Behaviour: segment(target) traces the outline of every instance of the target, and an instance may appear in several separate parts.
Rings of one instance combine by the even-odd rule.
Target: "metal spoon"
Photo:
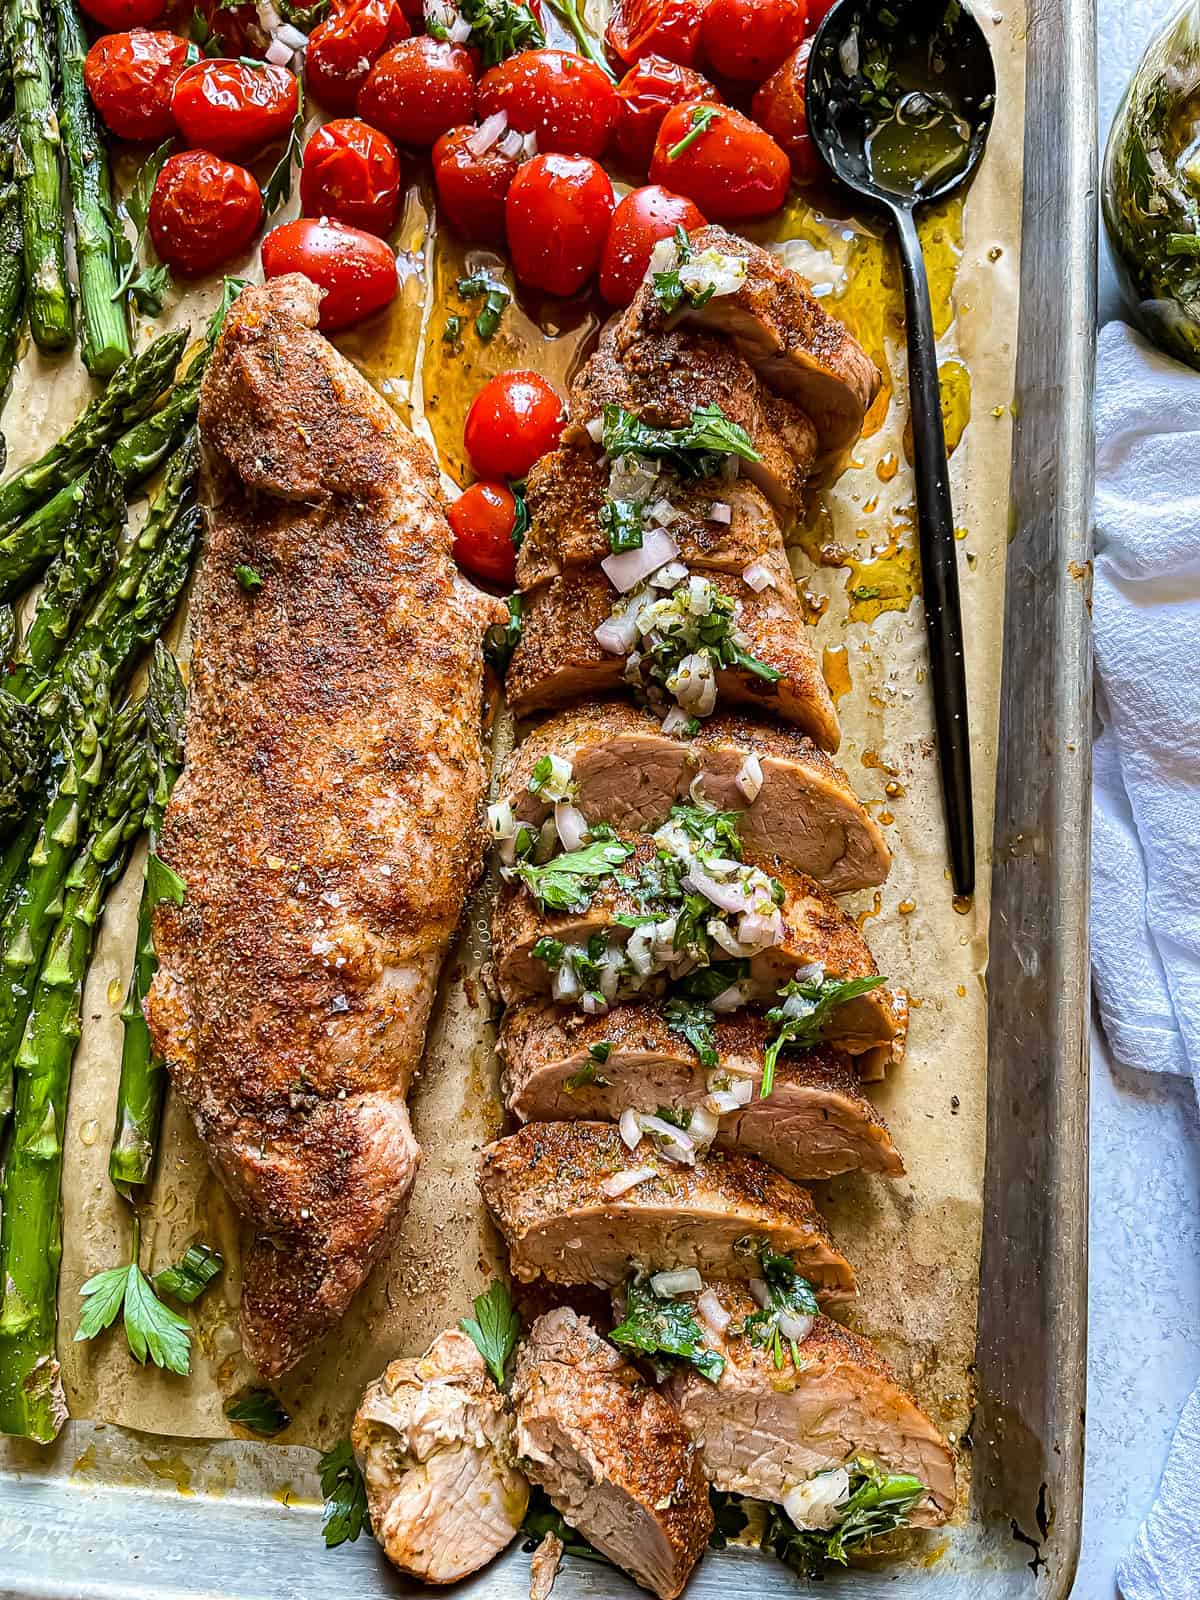
[[[948,196],[971,178],[984,151],[994,109],[996,82],[992,57],[980,25],[957,0],[838,0],[814,36],[805,95],[809,131],[826,164],[843,183],[890,213],[896,227],[903,270],[923,592],[943,796],[954,890],[961,897],[974,893],[975,867],[969,725],[956,546],[929,287],[915,219],[916,206]]]

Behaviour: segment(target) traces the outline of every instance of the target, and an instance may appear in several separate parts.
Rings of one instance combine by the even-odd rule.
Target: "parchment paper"
[[[946,868],[915,558],[911,472],[904,453],[905,379],[897,263],[874,223],[792,210],[775,236],[795,238],[789,255],[848,320],[890,377],[851,469],[814,507],[792,553],[844,726],[841,761],[882,822],[897,859],[884,889],[852,898],[882,971],[911,990],[913,1011],[907,1058],[874,1093],[909,1167],[900,1182],[848,1176],[817,1189],[840,1244],[859,1269],[862,1295],[846,1319],[880,1343],[953,1439],[969,1417],[980,1229],[986,1094],[986,942],[1018,282],[1024,47],[1023,8],[983,11],[1001,86],[990,149],[966,207],[946,206],[924,222],[943,362],[964,365],[972,387],[969,426],[952,406],[954,504],[963,535],[963,591],[971,698],[979,888],[972,906],[954,909]],[[76,1060],[68,1123],[59,1350],[72,1415],[180,1437],[235,1437],[221,1404],[253,1376],[239,1352],[237,1223],[178,1104],[169,1103],[159,1170],[144,1228],[143,1266],[158,1268],[200,1238],[223,1251],[227,1271],[194,1312],[197,1335],[193,1375],[187,1381],[135,1366],[118,1334],[85,1345],[72,1342],[83,1280],[128,1256],[128,1214],[107,1180],[107,1159],[142,855],[111,899],[87,989],[84,1038]],[[344,1433],[362,1387],[391,1357],[419,1351],[438,1330],[457,1319],[494,1270],[495,1245],[473,1183],[479,1148],[500,1129],[491,1011],[479,980],[487,923],[486,889],[469,906],[459,947],[449,961],[412,1114],[424,1157],[399,1245],[362,1290],[345,1321],[277,1391],[294,1420],[280,1442],[325,1444]],[[421,180],[411,188],[400,239],[403,290],[391,319],[342,342],[412,424],[442,449],[443,466],[462,481],[461,424],[466,403],[491,370],[534,364],[563,381],[597,326],[588,313],[543,343],[531,316],[514,304],[490,347],[469,332],[457,356],[441,340],[447,310],[464,310],[452,290],[464,256],[429,228],[429,195]],[[4,419],[13,465],[36,453],[76,411],[84,388],[71,364],[47,365],[27,360]],[[198,334],[216,295],[192,289],[150,332],[185,319]],[[947,389],[960,396],[963,374],[947,366]],[[567,312],[548,304],[542,324]]]

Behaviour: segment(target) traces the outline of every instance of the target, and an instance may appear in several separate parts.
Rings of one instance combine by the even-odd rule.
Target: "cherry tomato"
[[[149,230],[155,249],[163,261],[184,276],[202,276],[243,253],[252,241],[261,222],[263,207],[261,192],[253,176],[243,168],[207,151],[188,151],[167,158],[156,180],[149,209]]]
[[[327,110],[342,113],[353,112],[372,63],[389,47],[409,37],[411,30],[404,11],[392,0],[352,0],[312,30],[305,51],[305,82],[315,101]]]
[[[175,130],[170,103],[175,82],[188,63],[190,44],[173,33],[136,29],[131,32],[104,35],[89,49],[84,68],[85,84],[106,127],[116,136],[133,141],[162,141]]]
[[[81,0],[81,6],[87,16],[104,28],[110,30],[123,30],[156,22],[161,18],[166,8],[166,0]]]
[[[228,58],[249,57],[263,59],[271,43],[271,36],[263,25],[254,0],[232,5],[226,0],[199,0],[194,9],[206,27],[207,34],[204,40],[206,53]]]
[[[807,0],[807,31],[810,36],[816,32],[820,24],[836,2],[836,0]]]
[[[780,208],[787,196],[791,170],[785,152],[755,123],[736,110],[691,101],[669,110],[660,127],[650,168],[650,180],[693,200],[710,220],[724,222],[766,217]]]
[[[685,66],[693,66],[698,54],[702,21],[707,0],[620,0],[606,30],[606,44],[625,64],[632,64],[651,54],[661,56]]]
[[[447,515],[454,535],[453,554],[457,563],[471,574],[507,588],[514,585],[516,552],[512,537],[516,522],[516,501],[511,491],[501,483],[481,481],[469,487],[449,508]]]
[[[804,37],[806,9],[804,0],[709,0],[701,28],[701,47],[709,64],[723,76],[736,81],[760,84],[778,68]]]
[[[794,177],[800,183],[810,183],[823,175],[824,165],[808,130],[805,102],[805,84],[812,41],[807,39],[756,92],[752,104],[753,117],[789,156]]]
[[[598,66],[571,52],[554,49],[536,49],[514,55],[485,73],[478,86],[478,114],[482,119],[501,111],[507,113],[509,125],[522,133],[535,132],[539,151],[599,156],[607,146],[618,112],[617,94],[610,79]]]
[[[430,148],[444,131],[474,119],[476,94],[475,73],[472,57],[464,47],[421,35],[404,41],[385,52],[372,66],[359,96],[358,114],[388,134],[399,145]]]
[[[613,141],[622,159],[639,172],[647,172],[660,123],[672,105],[698,99],[718,104],[722,97],[702,74],[658,55],[642,56],[616,87],[619,106]]]
[[[457,231],[470,243],[503,245],[505,238],[505,203],[508,190],[519,168],[518,159],[503,156],[495,144],[481,156],[472,152],[469,142],[477,131],[473,126],[450,129],[439,138],[433,150],[433,172],[438,201],[445,216]]]
[[[177,80],[172,98],[172,111],[178,128],[188,144],[224,155],[252,155],[289,132],[299,103],[297,79],[287,69],[267,64],[259,67],[236,61],[206,60],[188,68]]]
[[[632,191],[620,201],[613,214],[600,266],[599,287],[603,298],[613,306],[627,306],[633,299],[646,273],[655,244],[671,236],[680,225],[689,233],[705,225],[705,218],[690,200],[653,185]]]
[[[398,279],[395,258],[390,248],[377,236],[337,222],[301,219],[280,225],[266,234],[262,243],[262,265],[266,279],[292,272],[302,273],[327,292],[321,302],[319,327],[326,332],[344,328],[382,309],[397,295]]]
[[[510,371],[490,379],[474,398],[465,423],[464,442],[474,470],[485,479],[523,479],[536,460],[557,447],[566,420],[560,396],[542,376],[532,371]]]
[[[580,291],[598,268],[615,202],[611,183],[600,164],[587,156],[538,155],[521,167],[509,188],[506,203],[506,227],[509,247],[517,277],[524,283],[554,295],[567,296]]]
[[[389,234],[399,214],[401,166],[395,147],[384,134],[356,119],[335,119],[318,128],[304,150],[300,187],[303,214],[311,216],[326,216],[381,236]]]

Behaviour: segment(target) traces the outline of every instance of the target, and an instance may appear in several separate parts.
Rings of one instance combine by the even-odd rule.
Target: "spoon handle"
[[[898,206],[895,211],[905,290],[909,373],[923,594],[941,778],[953,884],[956,895],[969,896],[975,887],[975,850],[970,751],[970,735],[956,545],[929,286],[913,210]]]

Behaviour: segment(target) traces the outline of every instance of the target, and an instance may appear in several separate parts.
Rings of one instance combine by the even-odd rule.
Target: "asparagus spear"
[[[16,1089],[12,1135],[3,1180],[3,1210],[0,1222],[0,1282],[5,1287],[0,1308],[0,1431],[49,1443],[67,1416],[55,1352],[57,1280],[61,1255],[61,1187],[64,1128],[72,1062],[81,1033],[83,988],[107,891],[121,874],[143,822],[148,777],[139,710],[130,720],[112,774],[99,795],[93,827],[67,877],[62,905],[36,982],[15,1063]]]
[[[60,654],[71,631],[103,577],[112,569],[126,514],[123,491],[108,452],[102,451],[85,479],[83,497],[67,529],[61,552],[50,564],[28,631],[4,687],[19,699],[29,701]]]
[[[74,217],[75,253],[79,285],[81,318],[80,341],[82,360],[90,373],[107,378],[131,355],[125,297],[117,290],[120,277],[118,233],[123,243],[113,204],[107,145],[83,79],[88,44],[74,0],[47,0],[56,27],[60,89],[59,121],[67,160]]]
[[[14,609],[11,604],[0,604],[0,673],[6,671],[18,648],[19,638]]]
[[[154,1162],[165,1083],[165,1068],[161,1057],[154,1052],[142,1007],[157,967],[152,924],[154,909],[162,894],[152,869],[166,805],[183,764],[186,691],[175,659],[160,641],[155,648],[146,700],[146,719],[151,758],[151,779],[146,818],[150,853],[139,907],[135,959],[122,1016],[124,1036],[114,1129],[110,1150],[109,1171],[113,1184],[131,1201],[133,1190],[149,1182]]]
[[[88,467],[97,452],[144,418],[171,381],[188,338],[186,329],[164,335],[120,367],[103,393],[90,403],[71,426],[42,457],[0,483],[0,531],[10,532],[32,511],[79,476]]]
[[[60,139],[52,92],[50,65],[38,0],[4,0],[4,39],[12,61],[18,134],[16,166],[22,213],[25,278],[28,288],[30,327],[35,341],[41,349],[54,350],[69,344],[73,337],[73,316],[65,262],[65,221],[61,200]]]
[[[5,836],[26,812],[36,792],[44,764],[44,728],[37,710],[6,690],[0,688],[0,836]]]
[[[13,178],[12,152],[16,142],[16,122],[10,117],[0,127],[0,403],[7,392],[16,363],[22,325],[25,293],[25,276],[21,212],[18,186]]]

